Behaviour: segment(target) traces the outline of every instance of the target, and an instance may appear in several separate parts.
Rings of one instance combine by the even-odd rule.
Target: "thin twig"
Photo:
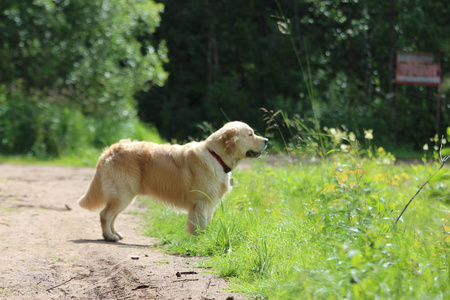
[[[184,282],[193,281],[197,281],[200,279],[180,279],[182,280],[177,280],[171,282]]]
[[[444,166],[447,161],[450,157],[450,155],[449,155],[445,157],[442,156],[442,147],[443,145],[441,144],[439,153],[440,161],[441,159],[441,164],[437,171],[419,188],[412,198],[411,198],[397,218],[395,224],[397,224],[399,220],[410,204],[414,199],[429,182]]]
[[[166,299],[167,297],[161,293],[159,291],[157,287],[156,287],[155,291],[157,291],[155,292],[163,298]]]
[[[52,287],[49,288],[45,291],[50,292],[52,290],[65,284],[76,278],[77,277],[73,277],[68,280],[62,283]]]
[[[132,291],[139,290],[139,289],[143,289],[148,288],[155,289],[159,288],[157,286],[153,286],[145,284],[141,285],[140,285],[134,288],[132,288]]]
[[[181,277],[181,275],[188,275],[197,274],[197,272],[193,271],[187,271],[183,272],[176,272],[176,276],[179,277]]]

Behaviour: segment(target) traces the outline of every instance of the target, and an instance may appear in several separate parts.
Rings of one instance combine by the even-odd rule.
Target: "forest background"
[[[344,127],[364,140],[364,130],[373,129],[374,142],[387,148],[420,150],[436,133],[443,134],[450,123],[450,80],[444,80],[450,69],[450,3],[445,0],[428,1],[352,0],[328,1],[311,0],[247,1],[192,1],[166,0],[158,2],[142,0],[2,0],[0,4],[0,153],[48,157],[77,153],[91,147],[99,148],[123,138],[149,139],[154,127],[166,141],[184,142],[190,139],[200,139],[228,120],[243,120],[274,140],[282,140],[284,118],[276,123],[281,127],[276,130],[266,120],[287,115],[301,121],[305,128]],[[443,66],[444,82],[441,87],[395,86],[395,59],[398,51],[433,52]],[[437,121],[437,105],[441,108],[441,125]],[[285,113],[273,116],[279,110]]]

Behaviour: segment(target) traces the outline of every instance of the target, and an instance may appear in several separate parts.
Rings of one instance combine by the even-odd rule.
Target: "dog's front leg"
[[[211,209],[208,206],[201,203],[197,203],[188,212],[188,220],[186,225],[187,229],[190,234],[194,234],[198,233],[199,230],[203,230],[205,229],[207,224],[211,221],[212,215]]]

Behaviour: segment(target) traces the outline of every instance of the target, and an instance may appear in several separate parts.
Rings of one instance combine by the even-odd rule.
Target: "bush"
[[[89,148],[100,148],[118,141],[123,138],[142,139],[161,142],[155,129],[140,123],[133,108],[117,107],[109,112],[105,111],[103,117],[83,114],[80,108],[66,103],[52,102],[44,97],[35,95],[31,96],[19,90],[12,92],[7,92],[3,87],[0,91],[0,152],[6,154],[35,156],[40,158],[49,157],[58,157],[69,154],[82,152]]]

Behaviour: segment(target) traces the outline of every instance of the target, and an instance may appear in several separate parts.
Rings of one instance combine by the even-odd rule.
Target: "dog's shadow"
[[[156,245],[152,244],[148,244],[144,245],[145,244],[131,244],[120,242],[112,242],[106,241],[102,239],[78,239],[76,240],[70,240],[70,242],[77,244],[100,244],[114,246],[118,247],[139,248],[152,248]]]

